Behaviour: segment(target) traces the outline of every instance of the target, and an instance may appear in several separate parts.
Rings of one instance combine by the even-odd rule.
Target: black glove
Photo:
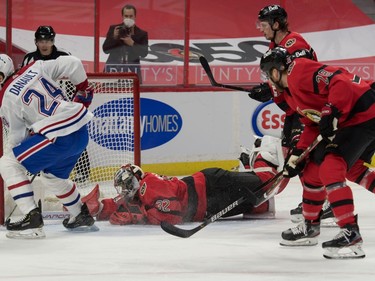
[[[287,136],[283,135],[282,138],[282,146],[284,147],[291,148],[295,147],[298,142],[300,138],[301,132],[302,134],[302,129],[296,128],[298,129],[292,129],[291,133],[288,139]]]
[[[305,165],[305,161],[303,160],[296,164],[296,161],[303,152],[305,150],[294,148],[292,152],[287,158],[283,170],[283,176],[287,178],[291,178],[301,173]]]
[[[302,129],[293,129],[291,133],[290,146],[291,148],[295,147],[299,140],[302,132]]]
[[[266,102],[272,99],[273,97],[272,89],[271,88],[268,83],[261,83],[261,84],[252,88],[249,92],[249,97],[260,102]]]
[[[340,116],[340,112],[339,111],[336,107],[331,104],[326,104],[322,109],[321,114],[321,118],[319,123],[319,127],[320,133],[324,139],[331,141],[332,141],[335,136],[335,132],[337,129],[338,120]]]

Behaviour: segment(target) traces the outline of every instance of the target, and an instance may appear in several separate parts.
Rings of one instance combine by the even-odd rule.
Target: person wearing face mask
[[[127,4],[122,9],[123,22],[121,24],[111,25],[107,33],[106,38],[103,44],[103,49],[104,53],[109,54],[105,67],[105,72],[133,72],[137,73],[141,83],[140,58],[142,57],[146,57],[148,53],[148,33],[140,28],[136,25],[136,9],[133,5]]]

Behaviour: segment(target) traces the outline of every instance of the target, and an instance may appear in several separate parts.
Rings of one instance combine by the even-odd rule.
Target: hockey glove
[[[338,120],[340,116],[340,112],[339,111],[336,107],[331,104],[326,104],[322,109],[321,114],[321,118],[319,123],[319,127],[320,133],[323,138],[327,140],[332,141],[335,136],[335,131],[337,130]]]
[[[292,129],[290,142],[290,146],[291,148],[295,147],[299,140],[301,135],[302,131],[301,129]]]
[[[87,108],[89,107],[92,101],[94,93],[94,89],[91,87],[89,87],[82,91],[77,91],[76,95],[74,97],[73,101],[76,102],[81,103]]]
[[[266,102],[272,99],[273,95],[272,90],[269,84],[267,83],[261,83],[261,84],[252,88],[249,93],[249,97],[260,102]]]
[[[111,224],[119,225],[134,224],[145,224],[147,220],[145,211],[143,207],[137,204],[128,203],[125,207],[125,205],[121,205],[119,209],[111,215],[109,220]]]
[[[305,165],[305,161],[303,160],[297,164],[296,162],[299,157],[303,152],[303,150],[301,149],[294,148],[292,152],[288,158],[286,159],[283,171],[283,176],[287,178],[291,178],[301,173]]]

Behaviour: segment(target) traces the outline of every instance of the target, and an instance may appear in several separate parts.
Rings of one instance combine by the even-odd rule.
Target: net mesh
[[[139,141],[139,137],[135,136],[134,129],[134,109],[135,101],[139,106],[139,94],[135,95],[136,88],[135,83],[139,82],[131,76],[125,79],[116,77],[89,77],[89,84],[94,87],[95,91],[94,101],[89,108],[95,115],[88,125],[89,135],[89,141],[88,145],[77,162],[69,178],[74,181],[81,194],[82,197],[86,195],[93,189],[96,184],[99,184],[101,198],[113,197],[117,195],[115,188],[113,186],[113,176],[116,170],[124,163],[133,163],[140,164],[135,157],[137,146],[135,142]],[[54,195],[49,193],[42,186],[38,176],[36,176],[33,183],[36,200],[42,199],[43,211],[50,212],[62,210],[62,206]],[[58,85],[62,88],[68,99],[72,99],[75,93],[75,87],[69,80],[60,80]],[[14,202],[6,188],[4,188],[5,195],[3,205],[4,205],[5,217],[14,209]],[[3,125],[3,148],[6,144],[7,128]]]

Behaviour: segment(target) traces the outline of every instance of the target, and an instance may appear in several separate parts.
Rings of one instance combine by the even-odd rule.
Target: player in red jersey
[[[289,54],[293,54],[299,50],[309,50],[304,54],[308,58],[317,61],[317,56],[315,52],[308,42],[298,33],[289,30],[288,17],[286,10],[278,5],[270,5],[260,9],[258,16],[257,27],[267,40],[270,40],[269,48],[272,49],[278,46],[284,47],[288,52]],[[303,127],[300,122],[298,114],[291,109],[285,100],[284,95],[281,91],[274,88],[271,83],[265,82],[253,88],[249,94],[250,97],[261,102],[266,102],[272,99],[278,107],[286,113],[285,120],[283,126],[282,139],[285,156],[288,152],[298,140]],[[302,210],[301,203],[297,208],[290,210],[292,221],[300,221]],[[324,213],[329,215],[329,212]]]
[[[98,198],[99,194],[98,186],[82,200],[88,205],[91,215],[96,215],[96,219],[103,220],[109,219],[112,224],[158,224],[162,221],[167,221],[173,224],[195,221],[201,221],[207,217],[217,213],[239,198],[249,194],[249,190],[253,191],[264,182],[273,177],[277,172],[282,170],[284,161],[281,149],[281,143],[280,139],[265,135],[262,139],[260,147],[255,148],[250,156],[252,172],[239,172],[229,171],[218,168],[208,168],[183,178],[169,177],[142,171],[140,167],[129,164],[122,166],[115,175],[114,185],[119,189],[119,195],[114,198],[103,199],[99,204]],[[249,202],[245,202],[229,212],[224,216],[232,216],[247,213],[254,208]],[[267,190],[267,185],[263,190]]]
[[[261,68],[277,88],[285,93],[285,99],[292,109],[300,114],[305,127],[298,142],[284,168],[284,176],[289,177],[295,176],[303,168],[303,213],[305,221],[293,228],[287,230],[282,233],[282,245],[317,245],[317,237],[320,233],[320,221],[319,216],[324,200],[327,196],[338,224],[341,229],[340,233],[331,240],[323,243],[326,258],[363,258],[365,255],[361,248],[362,240],[354,210],[353,195],[350,188],[347,184],[346,179],[357,182],[374,193],[375,174],[362,164],[370,162],[375,150],[375,92],[368,82],[342,68],[325,65],[296,55],[290,56],[285,48],[278,47],[264,54],[261,60]],[[306,162],[304,167],[296,165],[294,161],[298,156],[320,133],[325,139],[317,148],[310,160]]]

